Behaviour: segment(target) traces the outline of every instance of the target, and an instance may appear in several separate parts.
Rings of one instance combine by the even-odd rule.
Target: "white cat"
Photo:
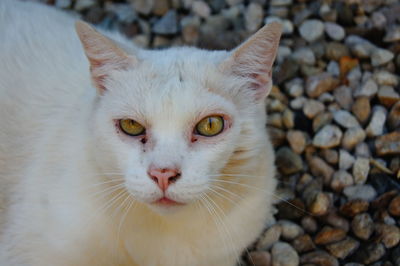
[[[269,24],[232,52],[202,50],[194,48],[174,48],[157,51],[149,51],[136,48],[127,40],[116,34],[106,33],[107,38],[86,24],[75,20],[62,12],[38,4],[1,0],[0,5],[0,169],[1,204],[0,225],[0,265],[80,266],[95,265],[185,266],[190,265],[234,265],[242,252],[261,232],[269,215],[275,183],[274,156],[265,128],[266,118],[264,100],[271,88],[271,69],[277,50],[281,30],[278,24]]]

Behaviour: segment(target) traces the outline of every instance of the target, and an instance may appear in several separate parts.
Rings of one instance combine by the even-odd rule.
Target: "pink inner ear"
[[[251,83],[251,87],[256,93],[256,99],[259,100],[263,98],[267,95],[269,94],[269,90],[271,89],[271,81],[272,77],[270,71],[269,72],[263,71],[257,74],[251,74],[251,76],[254,81],[255,82]]]

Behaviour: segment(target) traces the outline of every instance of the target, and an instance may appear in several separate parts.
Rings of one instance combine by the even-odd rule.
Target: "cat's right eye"
[[[139,123],[134,120],[130,119],[122,119],[120,120],[119,121],[119,125],[122,131],[126,134],[130,136],[137,136],[145,134],[145,127],[143,126]]]

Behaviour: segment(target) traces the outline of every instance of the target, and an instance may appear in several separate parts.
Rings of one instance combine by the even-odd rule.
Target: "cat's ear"
[[[126,69],[132,67],[137,63],[137,59],[133,56],[129,55],[114,43],[113,41],[101,34],[85,22],[77,21],[76,24],[76,31],[82,43],[86,55],[89,61],[93,84],[97,88],[99,93],[102,94],[106,89],[105,84],[105,80],[111,71]]]
[[[282,26],[276,22],[267,24],[242,44],[231,52],[230,56],[221,65],[224,72],[242,77],[248,78],[248,85],[247,87],[255,92],[255,99],[257,102],[262,101],[269,93],[272,87],[272,80],[271,76],[272,72],[272,68],[277,52],[279,46],[279,42],[282,30]]]

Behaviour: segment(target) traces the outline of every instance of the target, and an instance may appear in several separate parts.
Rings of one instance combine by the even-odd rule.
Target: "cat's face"
[[[108,47],[92,48],[94,42],[85,43],[85,38],[91,34],[97,34],[89,40],[103,37],[87,28],[81,29],[77,28],[92,66],[92,77],[100,95],[96,107],[93,127],[97,148],[96,156],[104,171],[121,173],[125,187],[135,199],[154,207],[159,208],[189,204],[203,197],[212,190],[212,181],[217,179],[234,152],[241,148],[248,139],[265,139],[263,100],[270,87],[270,68],[272,62],[267,62],[261,57],[257,60],[262,62],[263,67],[239,76],[237,71],[251,71],[244,67],[247,61],[261,55],[254,55],[250,52],[241,52],[232,54],[225,52],[207,52],[192,48],[182,48],[151,52],[138,51],[135,57],[125,55],[113,45],[114,55],[110,58],[100,52]],[[271,44],[267,48],[276,50],[276,46]],[[93,58],[96,52],[101,54],[100,58]],[[268,55],[273,60],[275,51]],[[109,40],[101,40],[103,44]]]

